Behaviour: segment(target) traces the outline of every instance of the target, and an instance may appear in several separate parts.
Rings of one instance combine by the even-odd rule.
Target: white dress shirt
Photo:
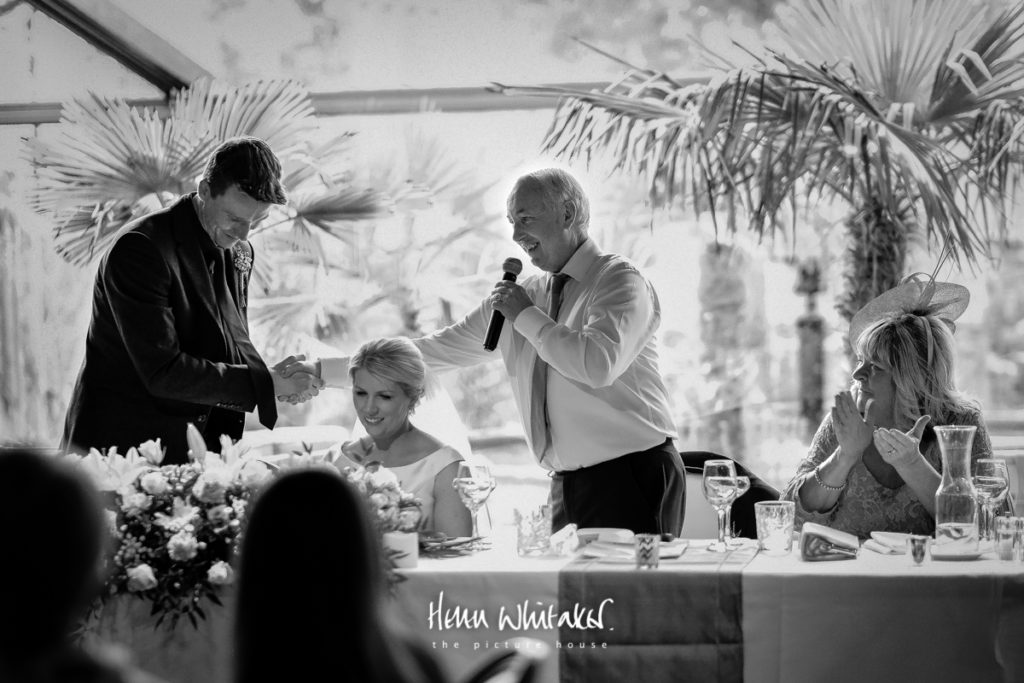
[[[505,364],[528,441],[530,432],[532,370],[538,354],[549,364],[547,398],[552,441],[545,453],[534,453],[543,467],[557,472],[594,465],[632,452],[646,450],[676,436],[667,390],[659,372],[655,335],[661,319],[657,294],[643,275],[624,257],[602,253],[590,238],[578,248],[561,272],[573,278],[565,284],[557,322],[546,315],[546,293],[550,274],[528,277],[520,283],[535,303],[503,327],[497,348]],[[414,342],[430,367],[438,370],[453,369],[496,358],[482,347],[492,310],[487,299],[460,321]],[[321,360],[321,374],[327,386],[347,385],[348,358]]]

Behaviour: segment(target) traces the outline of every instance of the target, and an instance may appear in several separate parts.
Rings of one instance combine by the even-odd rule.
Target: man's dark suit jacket
[[[168,208],[141,218],[118,238],[100,264],[95,283],[91,321],[84,360],[69,405],[61,448],[76,452],[116,446],[121,454],[147,440],[159,438],[166,449],[164,464],[187,462],[186,425],[190,422],[202,431],[209,447],[218,451],[221,433],[236,439],[241,437],[245,413],[259,406],[261,422],[272,428],[276,413],[273,381],[266,366],[247,341],[247,277],[236,271],[228,251],[217,248],[199,223],[190,194]],[[245,242],[241,246],[251,257],[253,248]],[[222,278],[219,288],[214,276]]]

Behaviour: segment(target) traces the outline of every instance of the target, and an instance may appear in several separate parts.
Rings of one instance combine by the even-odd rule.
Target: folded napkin
[[[582,556],[587,558],[596,559],[603,561],[631,563],[635,561],[635,551],[632,544],[609,542],[598,540],[584,546]],[[677,539],[670,542],[661,542],[659,549],[659,558],[663,560],[676,558],[680,557],[688,545],[688,541],[684,539]]]
[[[870,534],[871,538],[864,541],[863,547],[882,554],[904,554],[908,551],[906,542],[909,534],[893,532],[883,532],[875,531]]]
[[[800,545],[801,557],[807,561],[822,561],[848,559],[856,558],[860,545],[859,540],[855,535],[812,522],[804,522],[800,537]]]

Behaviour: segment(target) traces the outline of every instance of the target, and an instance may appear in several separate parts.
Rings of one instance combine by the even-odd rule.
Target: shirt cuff
[[[551,319],[536,306],[531,306],[522,310],[512,324],[517,331],[537,346],[540,340],[540,334],[545,327],[553,323]]]
[[[321,378],[327,387],[347,387],[350,383],[348,374],[349,364],[349,357],[342,357],[340,358],[321,358]]]

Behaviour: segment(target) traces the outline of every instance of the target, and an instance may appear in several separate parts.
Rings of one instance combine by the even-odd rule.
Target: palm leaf
[[[956,0],[865,2],[849,0],[804,0],[780,17],[784,36],[799,55],[771,51],[753,67],[733,68],[698,86],[684,86],[656,70],[632,67],[624,78],[600,92],[564,88],[497,86],[501,91],[561,98],[543,147],[559,156],[590,161],[597,153],[609,157],[615,170],[645,176],[653,200],[662,205],[682,198],[699,212],[709,210],[717,225],[723,207],[730,224],[740,211],[747,213],[750,228],[762,236],[773,233],[794,197],[839,197],[861,210],[880,211],[908,234],[920,224],[930,240],[949,245],[951,257],[974,263],[1005,230],[1005,223],[983,223],[994,203],[1004,209],[1021,161],[1021,85],[1024,81],[1024,62],[1018,58],[1023,4],[986,24]]]
[[[174,196],[192,190],[214,148],[225,139],[238,135],[254,135],[267,140],[281,158],[305,151],[315,119],[308,95],[302,87],[291,81],[257,82],[234,88],[203,80],[176,94],[168,117],[162,120],[156,110],[131,108],[124,100],[91,94],[70,100],[63,105],[59,134],[55,142],[27,141],[27,151],[40,179],[29,200],[35,209],[53,220],[57,250],[73,263],[83,265],[103,251],[128,221],[139,215],[137,208],[154,205],[145,198]]]
[[[177,92],[171,106],[171,118],[194,124],[200,134],[207,135],[219,142],[240,135],[252,135],[265,140],[279,158],[284,158],[303,152],[308,144],[307,136],[317,128],[315,113],[307,90],[296,81],[278,80],[250,82],[237,87],[225,85],[212,80],[202,79]]]

